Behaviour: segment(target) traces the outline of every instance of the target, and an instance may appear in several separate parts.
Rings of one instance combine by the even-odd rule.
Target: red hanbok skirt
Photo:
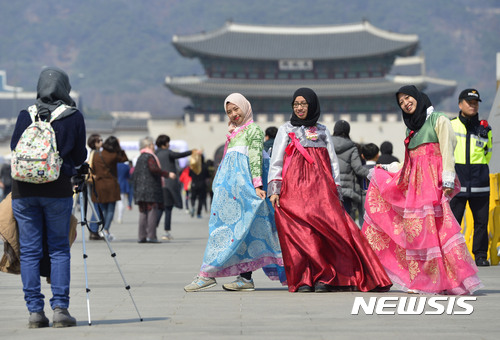
[[[338,197],[336,185],[333,179],[329,155],[326,148],[305,148],[315,163],[310,164],[296,148],[290,156],[285,153],[285,163],[289,165],[283,172],[283,178],[280,196],[280,207],[276,209],[275,218],[283,256],[289,291],[294,293],[300,287],[306,285],[314,287],[318,283],[324,283],[340,290],[379,291],[388,291],[392,284],[380,262],[358,227],[345,211]],[[287,162],[287,157],[291,157]]]

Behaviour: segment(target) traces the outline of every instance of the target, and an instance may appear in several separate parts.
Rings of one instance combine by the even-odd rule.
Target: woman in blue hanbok
[[[229,118],[229,134],[226,142],[224,156],[213,182],[213,198],[209,223],[209,236],[200,272],[190,284],[184,287],[185,291],[190,292],[210,288],[216,285],[215,277],[238,276],[234,282],[222,285],[225,290],[238,291],[255,290],[251,272],[262,267],[268,278],[285,282],[285,278],[281,250],[274,220],[273,210],[268,199],[263,184],[267,182],[268,159],[263,158],[263,147],[264,133],[253,121],[253,115],[250,103],[244,96],[235,92],[225,99],[224,108]]]

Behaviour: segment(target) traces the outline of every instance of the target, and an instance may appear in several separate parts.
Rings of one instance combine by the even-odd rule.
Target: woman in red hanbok
[[[357,226],[344,209],[340,200],[339,167],[330,132],[325,126],[317,123],[320,115],[320,106],[316,95],[312,89],[302,88],[295,92],[292,102],[293,113],[290,120],[279,128],[273,147],[269,175],[268,194],[275,209],[275,218],[283,256],[289,292],[321,292],[341,290],[386,291],[390,289],[391,283],[381,264]]]

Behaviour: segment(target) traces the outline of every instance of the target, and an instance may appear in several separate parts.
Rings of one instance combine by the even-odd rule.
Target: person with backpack
[[[61,327],[76,326],[76,320],[68,313],[70,284],[70,242],[69,237],[73,198],[73,186],[70,178],[77,174],[77,167],[84,163],[87,157],[85,124],[83,116],[70,96],[71,88],[67,74],[59,68],[49,67],[41,71],[37,87],[37,99],[35,105],[23,110],[19,114],[11,140],[12,160],[12,207],[19,231],[21,275],[25,300],[29,313],[29,328],[49,327],[49,321],[44,312],[44,296],[41,292],[40,271],[40,260],[43,256],[44,248],[49,253],[51,269],[50,275],[52,295],[50,302],[53,313],[53,327]],[[30,133],[31,126],[37,122],[50,122],[46,128],[45,136],[53,141],[56,149],[46,155],[42,153],[38,159],[49,156],[57,160],[52,163],[60,166],[47,167],[51,162],[46,161],[42,164],[25,164],[20,167],[19,148],[26,150],[25,135]],[[38,167],[35,173],[39,177],[34,182],[29,174],[22,169]],[[43,144],[42,137],[37,137],[36,141]],[[50,179],[44,179],[45,173],[50,173]]]

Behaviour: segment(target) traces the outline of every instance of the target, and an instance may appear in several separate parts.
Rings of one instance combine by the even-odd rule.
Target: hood
[[[334,147],[336,154],[341,154],[355,146],[354,142],[351,140],[343,137],[337,136],[332,136]]]
[[[38,112],[41,117],[47,117],[58,107],[63,104],[70,106],[70,107],[62,113],[59,119],[70,115],[76,112],[75,103],[70,96],[71,86],[67,74],[61,69],[54,67],[47,67],[40,74],[37,86],[37,108]]]

